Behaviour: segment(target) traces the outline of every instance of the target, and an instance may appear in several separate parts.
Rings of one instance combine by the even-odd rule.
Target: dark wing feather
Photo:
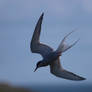
[[[85,80],[85,78],[81,77],[80,76],[68,71],[63,69],[60,64],[60,59],[58,58],[57,60],[53,62],[50,66],[50,69],[51,73],[58,77],[70,80],[78,81],[83,80]]]
[[[38,53],[42,55],[44,57],[49,53],[53,51],[54,50],[50,47],[44,44],[40,43],[39,39],[40,40],[41,27],[44,13],[43,12],[39,19],[36,25],[33,35],[30,46],[31,51],[34,53]]]

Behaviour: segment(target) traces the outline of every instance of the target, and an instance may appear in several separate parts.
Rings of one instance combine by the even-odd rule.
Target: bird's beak
[[[34,71],[35,72],[38,68],[37,66]]]

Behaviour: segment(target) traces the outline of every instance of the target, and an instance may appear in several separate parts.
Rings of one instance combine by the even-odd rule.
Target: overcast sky
[[[41,41],[52,46],[55,50],[58,46],[58,45],[64,36],[72,30],[77,28],[77,31],[70,36],[68,40],[71,43],[80,37],[80,41],[70,50],[64,53],[62,57],[61,58],[62,63],[64,68],[69,70],[75,73],[85,77],[87,78],[87,80],[81,83],[87,83],[92,82],[92,71],[91,73],[92,67],[92,0],[0,0],[0,50],[0,81],[4,81],[16,84],[29,83],[39,84],[40,83],[66,83],[64,84],[71,83],[71,82],[71,81],[61,79],[54,76],[49,73],[49,67],[44,68],[40,68],[39,70],[34,73],[35,66],[38,61],[42,59],[41,55],[36,54],[32,54],[30,51],[30,41],[37,21],[42,12],[44,12],[44,17],[43,21],[41,37]],[[73,83],[75,83],[76,82],[72,82]]]

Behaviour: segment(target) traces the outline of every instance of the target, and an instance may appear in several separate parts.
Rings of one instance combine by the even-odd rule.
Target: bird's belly
[[[53,54],[48,56],[47,56],[45,60],[43,61],[45,61],[45,65],[49,65],[54,61],[58,59],[60,55],[57,55]]]

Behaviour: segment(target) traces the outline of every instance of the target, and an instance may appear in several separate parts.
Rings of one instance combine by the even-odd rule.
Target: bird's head
[[[36,67],[34,71],[34,72],[39,68],[43,66],[43,65],[42,61],[39,61],[36,65]]]

